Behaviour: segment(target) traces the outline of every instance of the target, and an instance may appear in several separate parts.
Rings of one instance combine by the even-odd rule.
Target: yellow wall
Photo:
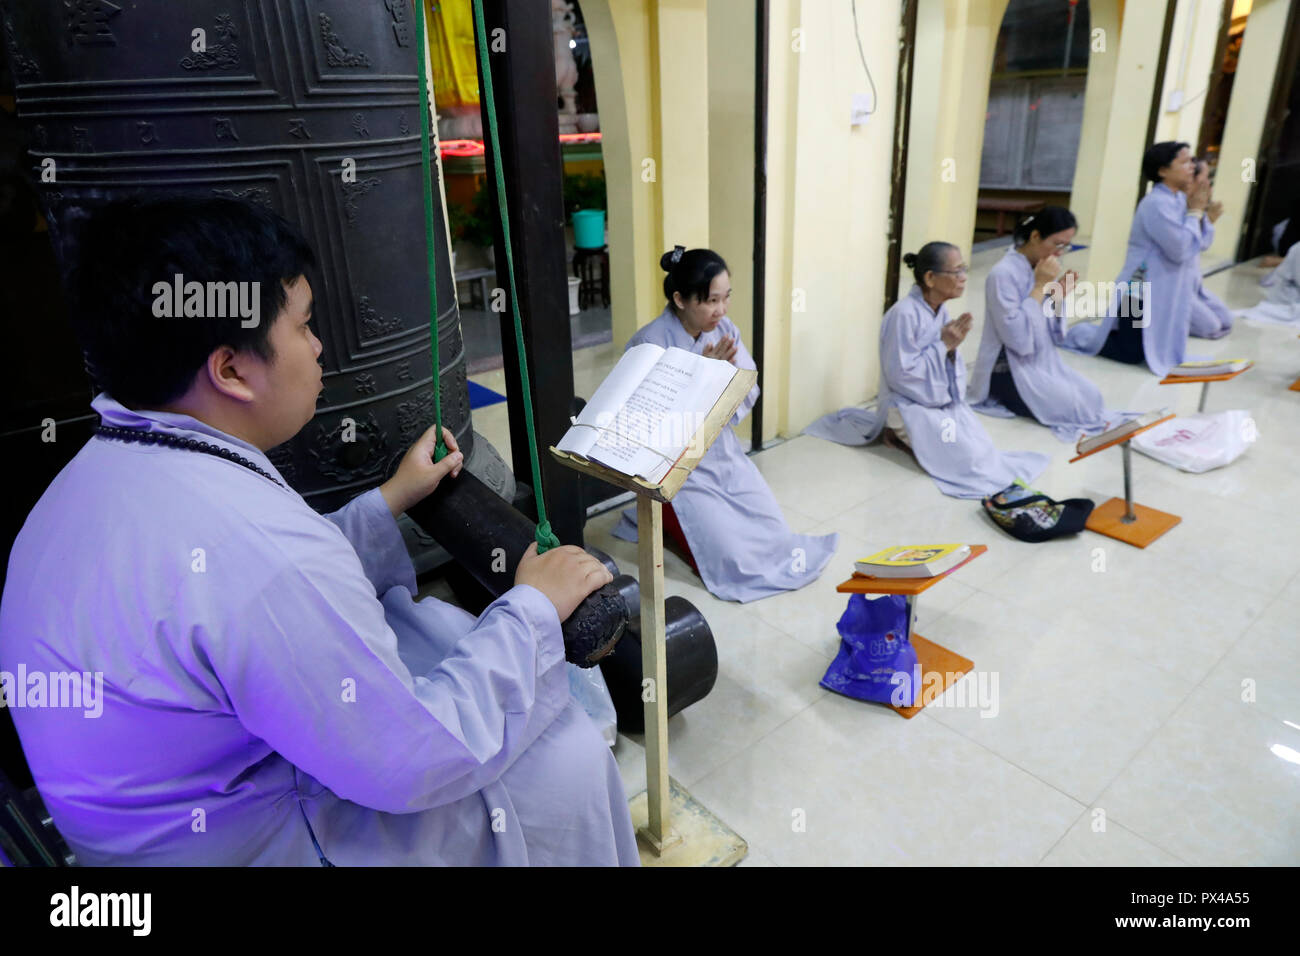
[[[1091,0],[1089,6],[1090,28],[1090,49],[1085,90],[1085,100],[1080,132],[1080,143],[1069,205],[1078,222],[1078,236],[1089,244],[1092,236],[1098,196],[1101,188],[1101,175],[1104,150],[1096,147],[1105,142],[1106,130],[1112,108],[1120,37],[1121,4],[1116,0]]]
[[[1224,211],[1217,223],[1215,240],[1208,251],[1210,255],[1226,258],[1234,257],[1242,228],[1245,209],[1252,185],[1249,180],[1251,163],[1256,161],[1274,78],[1278,66],[1288,11],[1288,0],[1257,0],[1250,11],[1232,92],[1215,180],[1215,198],[1223,203]]]
[[[858,33],[876,91],[875,112],[863,126],[850,125],[852,94],[871,92],[857,44],[850,4],[807,1],[790,5],[801,30],[802,51],[793,50],[794,36],[772,32],[772,60],[784,59],[787,95],[793,95],[793,135],[771,140],[768,153],[783,152],[790,198],[781,224],[785,242],[774,243],[769,232],[768,264],[789,262],[776,283],[771,273],[768,320],[781,313],[788,317],[778,336],[769,330],[767,339],[785,354],[786,387],[776,402],[770,388],[768,409],[776,411],[774,427],[779,434],[793,435],[828,410],[863,400],[875,391],[877,341],[884,293],[883,264],[886,260],[900,5],[894,0],[858,4]]]

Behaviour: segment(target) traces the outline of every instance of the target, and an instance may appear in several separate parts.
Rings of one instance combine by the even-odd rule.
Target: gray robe
[[[746,602],[802,587],[817,579],[835,552],[839,534],[817,535],[796,534],[790,529],[773,494],[730,427],[725,428],[674,497],[672,505],[704,583],[710,593],[722,599]],[[729,335],[739,347],[733,363],[741,369],[755,369],[755,363],[742,342],[738,328],[725,317],[716,328],[693,339],[669,307],[661,315],[635,333],[625,348],[649,342],[665,348],[675,346],[697,354]],[[625,540],[637,541],[636,509],[627,509],[613,534]],[[756,384],[743,401],[728,425],[734,426],[747,416],[760,394]]]
[[[1065,340],[1063,320],[1048,297],[1041,304],[1029,296],[1034,284],[1034,270],[1025,256],[1012,248],[990,271],[985,284],[986,313],[978,353],[966,397],[977,411],[997,417],[1016,417],[1004,405],[989,396],[990,381],[998,358],[1003,351],[1018,393],[1037,421],[1050,427],[1056,438],[1071,443],[1082,434],[1095,434],[1105,430],[1107,422],[1118,416],[1105,408],[1102,394],[1095,385],[1063,362],[1057,349]]]
[[[1003,490],[1018,478],[1028,482],[1038,477],[1050,463],[1046,455],[1027,451],[999,452],[965,399],[965,365],[959,353],[950,358],[941,338],[941,328],[950,321],[945,304],[936,311],[927,304],[918,285],[886,312],[880,334],[881,386],[875,410],[850,407],[823,417],[804,430],[808,434],[849,445],[867,444],[880,436],[890,409],[895,407],[904,422],[913,453],[943,494],[964,498],[980,498]]]

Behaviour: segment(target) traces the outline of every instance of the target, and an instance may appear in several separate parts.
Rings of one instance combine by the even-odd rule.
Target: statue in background
[[[573,10],[573,4],[567,0],[552,0],[552,15],[556,72],[557,100],[559,107],[559,133],[575,133],[579,131],[575,89],[578,78],[578,69],[570,45],[573,40],[576,19]]]

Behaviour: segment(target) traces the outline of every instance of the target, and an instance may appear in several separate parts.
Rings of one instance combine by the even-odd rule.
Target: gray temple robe
[[[959,353],[950,358],[941,338],[941,329],[950,321],[946,305],[932,310],[916,284],[910,291],[885,313],[880,335],[881,384],[875,410],[850,407],[823,417],[806,428],[804,433],[855,446],[875,441],[883,429],[891,407],[901,416],[914,456],[944,494],[964,498],[980,498],[1003,490],[1018,478],[1028,482],[1038,477],[1050,463],[1046,455],[1025,451],[999,452],[965,399],[965,365]]]

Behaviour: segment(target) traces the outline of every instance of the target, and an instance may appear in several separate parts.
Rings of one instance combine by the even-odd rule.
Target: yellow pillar
[[[769,63],[768,178],[766,232],[764,407],[763,440],[770,440],[783,431],[788,412],[791,301],[794,229],[795,162],[799,112],[799,64],[804,42],[800,21],[802,0],[771,0],[769,11]]]
[[[706,0],[658,0],[656,7],[657,18],[656,121],[659,152],[657,203],[661,227],[657,254],[651,256],[656,264],[660,254],[678,243],[690,248],[707,246],[709,239],[709,116],[708,19]],[[642,321],[648,321],[659,313],[658,307]]]
[[[1101,181],[1102,164],[1107,151],[1105,137],[1113,102],[1119,48],[1121,6],[1119,0],[1091,0],[1089,7],[1090,27],[1088,72],[1086,80],[1084,106],[1075,171],[1069,206],[1078,221],[1078,233],[1081,239],[1089,239],[1092,235]]]
[[[706,0],[587,0],[582,7],[590,38],[607,180],[607,214],[610,236],[612,328],[614,340],[620,344],[663,309],[660,257],[674,242],[698,247],[709,243],[708,40]]]
[[[906,197],[903,236],[904,252],[913,251],[932,239],[953,242],[968,256],[974,231],[983,139],[993,55],[1007,0],[921,0],[918,10],[917,41],[915,45]],[[900,294],[910,287],[914,279],[904,267],[900,277]]]
[[[607,192],[612,322],[614,342],[625,342],[637,328],[651,296],[654,278],[647,255],[657,232],[650,191],[641,187],[642,163],[655,153],[651,106],[652,71],[651,34],[653,0],[620,0],[615,5],[606,0],[585,0],[582,10],[589,37],[600,122]]]
[[[1208,251],[1211,256],[1234,259],[1244,222],[1245,207],[1256,178],[1257,153],[1261,140],[1274,78],[1278,69],[1288,10],[1288,0],[1257,0],[1250,12],[1234,81],[1215,180],[1215,197],[1224,204],[1224,212],[1216,224],[1216,239]]]
[[[752,266],[755,114],[755,7],[751,0],[708,0],[708,55],[709,245],[728,261],[733,288],[732,306],[728,314],[752,348],[753,337]]]
[[[1095,281],[1114,281],[1123,263],[1134,210],[1142,156],[1149,144],[1146,140],[1150,103],[1157,92],[1155,88],[1159,43],[1152,40],[1162,35],[1166,5],[1165,0],[1125,3],[1122,15],[1112,97],[1103,137],[1097,142],[1104,144],[1099,177],[1100,188],[1091,206],[1091,246],[1085,278]],[[1082,140],[1081,150],[1088,149],[1088,140]]]
[[[1213,62],[1223,5],[1217,0],[1178,0],[1156,132],[1155,141],[1187,141],[1195,151],[1205,104],[1210,74],[1217,64]],[[1182,95],[1177,109],[1170,109],[1172,96],[1176,91]]]

